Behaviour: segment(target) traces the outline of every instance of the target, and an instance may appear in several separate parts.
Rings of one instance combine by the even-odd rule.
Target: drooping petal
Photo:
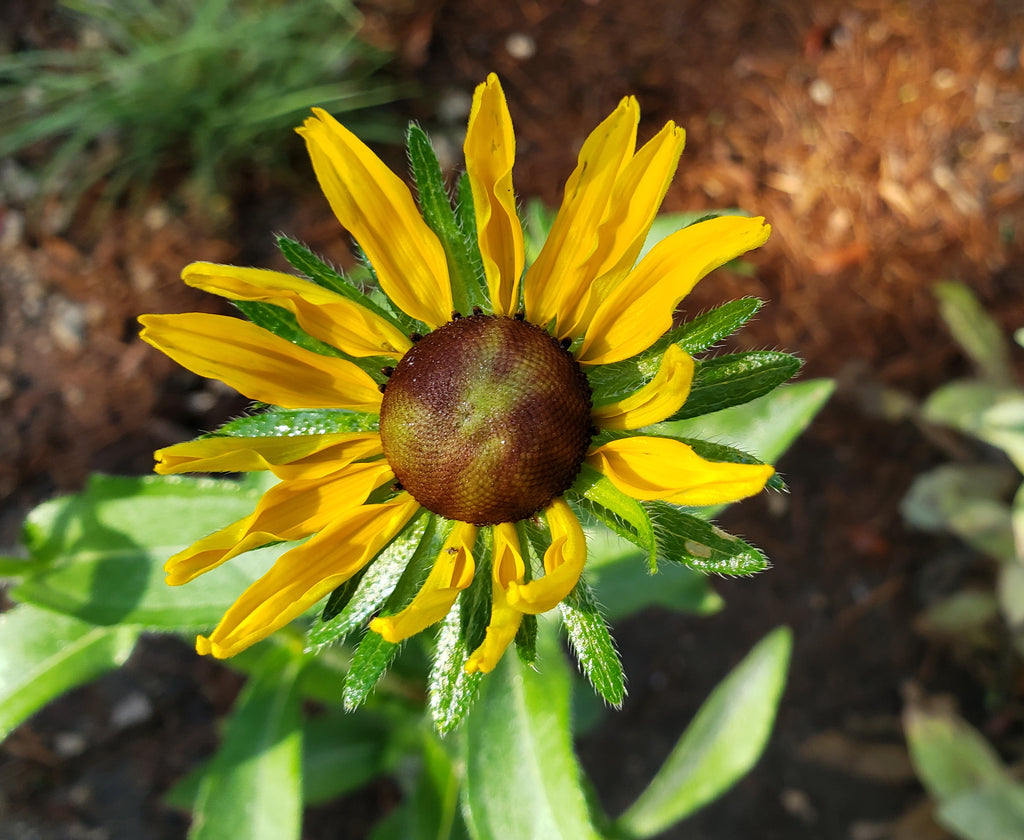
[[[381,395],[374,381],[356,365],[346,360],[322,355],[303,349],[249,322],[230,317],[201,313],[188,313],[177,315],[143,315],[138,319],[144,328],[139,336],[191,371],[205,377],[220,380],[251,399],[286,408],[341,408],[370,412],[380,412]]]
[[[382,289],[402,311],[434,328],[448,322],[452,309],[452,294],[445,253],[440,242],[421,217],[408,187],[361,141],[324,110],[314,108],[315,117],[308,118],[298,132],[305,140],[319,182],[338,220],[356,239],[376,271]]]
[[[509,604],[507,593],[510,586],[521,582],[525,573],[525,568],[515,527],[513,523],[502,523],[493,527],[494,540],[492,574],[492,603],[490,619],[483,642],[468,658],[465,667],[467,673],[481,672],[486,673],[492,671],[509,645],[515,637],[522,621],[523,612]]]
[[[659,133],[640,149],[624,168],[616,181],[606,217],[598,231],[598,247],[588,261],[583,273],[590,280],[569,313],[559,313],[559,333],[575,338],[584,334],[590,319],[603,299],[633,268],[676,170],[685,140],[685,132],[669,121]]]
[[[378,431],[349,433],[252,438],[223,436],[192,440],[161,449],[154,453],[156,461],[154,471],[163,475],[193,472],[243,472],[269,470],[280,479],[312,479],[340,470],[352,462],[381,455],[383,451]]]
[[[291,312],[306,333],[352,356],[359,357],[382,355],[399,358],[412,347],[409,338],[385,319],[344,296],[304,279],[275,271],[198,262],[187,266],[181,276],[187,284],[232,300],[263,302],[281,307]]]
[[[703,506],[735,501],[758,493],[774,473],[774,468],[768,465],[713,462],[703,459],[688,445],[672,439],[642,436],[616,440],[599,447],[587,456],[586,462],[609,478],[620,491],[638,500],[661,500],[681,505]]]
[[[492,73],[475,91],[464,148],[466,167],[472,191],[480,249],[494,313],[498,315],[511,315],[518,306],[519,284],[524,265],[524,248],[522,227],[518,217],[512,179],[512,171],[515,154],[515,139],[506,100],[497,76]]]
[[[692,358],[675,344],[670,344],[666,351],[657,374],[649,383],[622,400],[594,409],[591,414],[593,420],[601,429],[623,430],[636,429],[663,421],[681,408],[689,395],[693,379],[695,366]]]
[[[605,218],[617,179],[634,153],[639,111],[636,99],[628,96],[587,138],[578,156],[578,165],[566,183],[563,201],[544,246],[524,278],[524,299],[527,318],[534,324],[546,325],[572,310],[579,302],[593,278],[587,271],[587,264],[597,249],[600,225]],[[560,322],[557,333],[564,335]]]
[[[627,277],[612,290],[596,310],[590,322],[577,359],[581,364],[606,364],[628,358],[646,349],[671,327],[674,309],[700,279],[716,268],[765,242],[771,230],[762,218],[724,216],[692,225],[669,236],[656,245]]]
[[[527,614],[539,614],[552,609],[570,593],[579,581],[587,556],[586,538],[577,516],[563,499],[557,497],[544,512],[550,529],[552,541],[544,556],[545,576],[523,584],[511,583],[508,592],[508,602],[513,607]]]
[[[337,516],[361,505],[373,490],[393,479],[393,473],[385,460],[351,465],[338,473],[308,481],[283,481],[266,491],[252,514],[198,541],[188,548],[172,556],[164,565],[168,585],[181,585],[247,551],[275,542],[301,539],[329,526]]]
[[[232,656],[264,638],[296,618],[366,565],[409,521],[419,509],[419,504],[406,493],[387,503],[360,506],[341,512],[328,526],[306,542],[282,555],[268,572],[248,588],[228,611],[211,635],[197,637],[196,648],[199,653],[221,658]]]
[[[457,522],[420,590],[408,606],[394,615],[375,618],[370,622],[370,629],[378,633],[388,642],[397,643],[418,633],[444,618],[452,608],[459,593],[472,582],[475,569],[472,552],[477,532],[477,527],[467,523]]]

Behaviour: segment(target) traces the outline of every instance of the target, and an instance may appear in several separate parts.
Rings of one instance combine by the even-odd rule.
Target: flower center
[[[532,516],[571,486],[586,454],[592,433],[590,386],[575,360],[547,332],[536,326],[509,317],[478,315],[455,319],[419,340],[397,364],[385,388],[379,426],[385,455],[401,485],[424,507],[446,518],[482,525],[512,522]]]

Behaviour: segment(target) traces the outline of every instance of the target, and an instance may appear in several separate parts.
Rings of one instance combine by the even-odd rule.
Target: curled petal
[[[626,359],[646,349],[671,327],[674,309],[700,279],[716,268],[765,242],[770,234],[770,227],[760,218],[725,216],[694,224],[667,237],[655,246],[628,276],[611,291],[596,310],[591,320],[577,358],[581,364],[605,364]]]
[[[155,472],[166,475],[193,472],[243,472],[269,470],[280,479],[313,479],[340,470],[352,462],[381,455],[382,448],[378,431],[350,433],[277,437],[213,437],[188,441],[158,450],[154,455],[156,461]]]
[[[481,672],[486,673],[492,671],[509,645],[515,637],[522,621],[523,612],[509,604],[507,592],[510,587],[521,582],[525,573],[525,568],[515,527],[512,523],[503,523],[493,527],[494,543],[492,573],[492,603],[490,619],[483,642],[468,658],[465,667],[467,673]]]
[[[184,269],[182,277],[187,284],[232,300],[263,302],[284,308],[294,314],[301,328],[314,337],[352,356],[359,357],[382,355],[399,358],[412,346],[408,337],[385,319],[344,296],[304,279],[270,270],[237,267],[200,262],[191,264]]]
[[[667,438],[638,436],[613,441],[597,448],[587,456],[587,462],[610,479],[621,492],[640,500],[661,500],[681,505],[704,506],[735,501],[758,493],[774,473],[774,468],[768,465],[713,462],[700,458],[689,445]]]
[[[467,171],[472,192],[480,249],[494,313],[498,315],[511,315],[518,305],[519,282],[524,266],[524,248],[522,227],[518,217],[512,179],[512,171],[515,154],[515,139],[506,100],[497,76],[492,73],[475,91],[464,148]]]
[[[359,571],[393,539],[418,511],[420,505],[406,493],[385,504],[362,505],[344,511],[335,517],[331,524],[306,542],[282,555],[268,572],[249,587],[229,609],[210,636],[198,636],[196,643],[197,652],[220,658],[232,656],[264,638],[296,618]]]
[[[563,201],[543,248],[524,278],[524,299],[527,317],[532,323],[546,325],[572,311],[579,303],[593,277],[587,263],[598,248],[600,226],[606,216],[616,182],[634,152],[639,113],[639,107],[634,97],[623,98],[613,113],[594,129],[585,142],[578,157],[578,165],[566,183]],[[558,334],[565,334],[559,322]]]
[[[682,407],[690,393],[695,367],[693,359],[676,345],[672,344],[667,348],[657,374],[650,382],[626,398],[593,410],[591,417],[601,429],[625,430],[641,428],[664,420],[672,415]]]
[[[318,180],[338,220],[355,238],[375,269],[382,289],[393,302],[407,314],[434,328],[448,322],[452,308],[452,295],[446,257],[441,243],[423,220],[408,188],[368,147],[324,110],[316,108],[298,132],[306,142]]]
[[[586,538],[577,516],[563,499],[557,497],[544,512],[549,525],[552,541],[544,556],[545,575],[526,584],[511,583],[508,592],[508,602],[514,608],[529,614],[539,614],[552,609],[571,592],[579,580],[587,555]]]
[[[252,514],[198,541],[188,548],[172,556],[164,566],[168,585],[181,585],[246,551],[275,542],[301,539],[331,525],[339,515],[362,504],[372,491],[395,477],[386,460],[352,465],[338,474],[306,481],[283,481],[266,491]]]
[[[477,531],[477,527],[467,523],[456,522],[452,532],[438,556],[425,582],[411,603],[404,609],[394,615],[375,618],[370,622],[370,629],[378,633],[388,642],[397,643],[418,633],[445,617],[451,609],[459,593],[472,582],[475,568],[472,553]]]
[[[230,317],[201,313],[188,313],[177,315],[145,315],[138,318],[143,327],[140,337],[193,372],[205,377],[220,380],[251,399],[287,408],[342,408],[376,413],[380,411],[381,395],[372,378],[351,362],[305,350],[249,322]]]

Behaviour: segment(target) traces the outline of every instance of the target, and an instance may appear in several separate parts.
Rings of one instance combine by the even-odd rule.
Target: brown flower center
[[[419,340],[395,367],[384,392],[380,423],[384,453],[399,482],[421,505],[446,518],[482,525],[519,521],[538,512],[572,485],[584,458],[592,435],[590,390],[587,380],[572,356],[541,328],[515,319],[497,316],[476,315],[454,320]]]

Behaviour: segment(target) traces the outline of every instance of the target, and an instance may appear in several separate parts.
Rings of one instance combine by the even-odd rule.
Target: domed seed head
[[[385,455],[401,485],[423,506],[444,517],[483,526],[532,517],[571,486],[584,459],[592,435],[590,388],[576,361],[550,335],[537,326],[509,317],[475,315],[455,320],[421,338],[401,359],[388,381],[381,408],[380,431]]]

